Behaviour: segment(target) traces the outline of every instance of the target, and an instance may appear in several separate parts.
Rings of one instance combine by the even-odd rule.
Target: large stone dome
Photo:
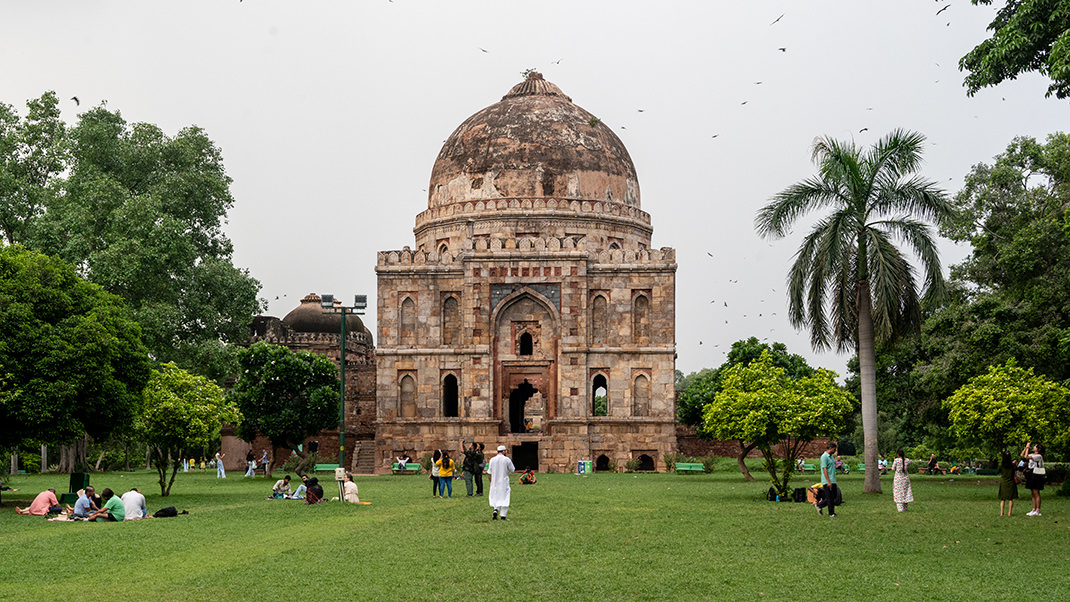
[[[639,186],[634,165],[624,145],[611,129],[589,112],[578,106],[555,85],[533,72],[498,102],[476,113],[463,122],[443,145],[432,170],[428,202],[429,209],[470,201],[494,199],[554,199],[619,203],[636,208],[640,206]]]
[[[282,321],[292,331],[302,333],[319,333],[340,334],[341,322],[341,313],[324,313],[321,306],[321,298],[318,294],[310,293],[301,300],[301,304],[286,315]],[[346,314],[346,327],[348,333],[358,333],[365,332],[370,335],[359,316],[352,314]]]

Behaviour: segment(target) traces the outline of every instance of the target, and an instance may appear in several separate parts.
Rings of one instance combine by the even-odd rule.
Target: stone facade
[[[675,357],[675,252],[672,248],[650,249],[651,217],[640,209],[638,181],[626,150],[612,131],[535,73],[497,103],[466,120],[445,144],[433,170],[427,210],[416,217],[416,247],[378,253],[375,447],[377,471],[386,471],[395,457],[407,453],[416,459],[437,448],[457,450],[463,440],[510,446],[515,464],[541,470],[571,470],[581,460],[593,460],[604,469],[637,458],[658,468],[662,455],[675,449],[674,391]]]

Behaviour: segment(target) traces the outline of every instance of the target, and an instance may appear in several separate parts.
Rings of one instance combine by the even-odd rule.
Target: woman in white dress
[[[892,468],[894,473],[893,482],[893,498],[897,506],[898,512],[903,512],[907,510],[907,504],[913,501],[911,485],[907,470],[910,461],[906,459],[902,448],[897,450],[897,458],[893,461]]]

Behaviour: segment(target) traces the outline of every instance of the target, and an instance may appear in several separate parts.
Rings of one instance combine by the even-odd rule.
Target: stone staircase
[[[357,474],[375,474],[375,445],[373,440],[357,441],[355,445],[352,473]]]

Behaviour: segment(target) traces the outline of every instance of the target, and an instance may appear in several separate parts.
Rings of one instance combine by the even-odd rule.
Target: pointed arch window
[[[632,403],[632,416],[645,417],[649,415],[650,397],[650,381],[647,376],[640,374],[633,380]]]
[[[460,314],[459,303],[456,297],[451,296],[446,298],[443,303],[442,320],[442,344],[446,346],[454,346],[460,344],[461,319]]]
[[[443,380],[442,385],[442,412],[444,417],[459,417],[459,412],[458,393],[459,389],[458,378],[453,374],[447,374]]]
[[[649,297],[645,294],[637,294],[633,300],[632,319],[633,323],[632,325],[633,343],[639,345],[648,345],[650,340],[650,302]]]
[[[405,297],[401,304],[399,322],[399,328],[400,332],[399,343],[402,345],[415,345],[416,337],[416,307],[415,303],[411,297]]]
[[[597,374],[592,381],[591,396],[592,401],[591,416],[608,416],[608,407],[609,405],[607,380],[604,374]]]
[[[416,386],[415,379],[409,375],[404,375],[399,382],[399,393],[400,415],[403,418],[415,418],[417,413],[416,410]]]
[[[607,302],[605,297],[601,295],[596,295],[593,300],[591,307],[591,320],[590,325],[591,341],[591,345],[605,345],[607,342]]]

